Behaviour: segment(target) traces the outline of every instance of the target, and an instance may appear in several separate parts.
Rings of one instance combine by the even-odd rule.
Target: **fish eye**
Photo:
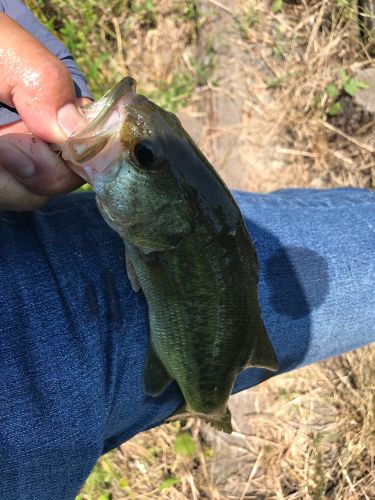
[[[134,145],[132,156],[134,161],[141,167],[145,169],[150,169],[155,166],[155,164],[159,158],[159,149],[157,145],[149,140],[142,140]]]

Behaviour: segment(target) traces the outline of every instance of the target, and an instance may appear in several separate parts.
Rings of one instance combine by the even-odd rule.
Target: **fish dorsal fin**
[[[144,388],[147,395],[156,397],[160,394],[173,379],[169,374],[164,366],[156,354],[151,342],[149,342],[148,350],[146,359],[145,363],[144,374]]]
[[[258,339],[256,344],[249,357],[246,363],[246,368],[250,367],[254,367],[265,368],[272,371],[277,371],[279,368],[279,364],[275,353],[271,343],[266,332],[264,325],[262,324],[259,331],[258,335]]]

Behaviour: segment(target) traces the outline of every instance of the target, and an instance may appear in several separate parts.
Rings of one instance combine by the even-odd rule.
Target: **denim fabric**
[[[178,389],[173,382],[159,398],[147,397],[143,392],[142,375],[148,336],[147,308],[143,295],[133,293],[126,275],[122,240],[104,223],[95,206],[93,194],[70,194],[55,200],[38,212],[22,214],[0,212],[0,499],[71,499],[83,483],[100,454],[116,446],[141,431],[158,424],[180,406],[182,400]],[[260,263],[260,301],[265,322],[279,359],[282,372],[347,351],[375,340],[375,193],[357,189],[326,190],[287,190],[265,195],[244,193],[235,194],[256,247]],[[247,388],[272,375],[265,370],[250,369],[239,376],[235,391]]]
[[[78,68],[72,56],[64,46],[47,30],[23,4],[20,0],[0,0],[0,12],[9,16],[29,32],[52,53],[64,63],[71,75],[75,88],[77,97],[91,97],[84,77]],[[0,126],[20,120],[20,118],[15,109],[0,103]]]

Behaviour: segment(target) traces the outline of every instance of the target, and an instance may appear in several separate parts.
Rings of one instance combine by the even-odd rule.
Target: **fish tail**
[[[224,413],[218,414],[220,415],[202,413],[189,410],[186,404],[183,404],[176,412],[166,419],[166,422],[173,422],[177,420],[183,420],[189,418],[200,418],[217,430],[230,434],[232,433],[231,414],[229,408],[226,408]]]
[[[224,432],[228,434],[231,434],[233,430],[231,420],[231,413],[228,407],[226,410],[224,414],[223,414],[219,417],[213,417],[209,415],[202,416],[203,419],[213,427],[217,430]]]

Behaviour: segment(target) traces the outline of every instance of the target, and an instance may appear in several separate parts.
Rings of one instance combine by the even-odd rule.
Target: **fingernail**
[[[57,113],[57,120],[60,127],[63,131],[68,137],[76,130],[78,126],[81,122],[83,118],[77,109],[72,103],[68,103],[63,106]]]
[[[25,179],[29,179],[35,175],[35,167],[33,161],[29,157],[16,147],[9,143],[4,143],[0,145],[0,164],[5,168],[12,174],[14,173],[21,178]]]

